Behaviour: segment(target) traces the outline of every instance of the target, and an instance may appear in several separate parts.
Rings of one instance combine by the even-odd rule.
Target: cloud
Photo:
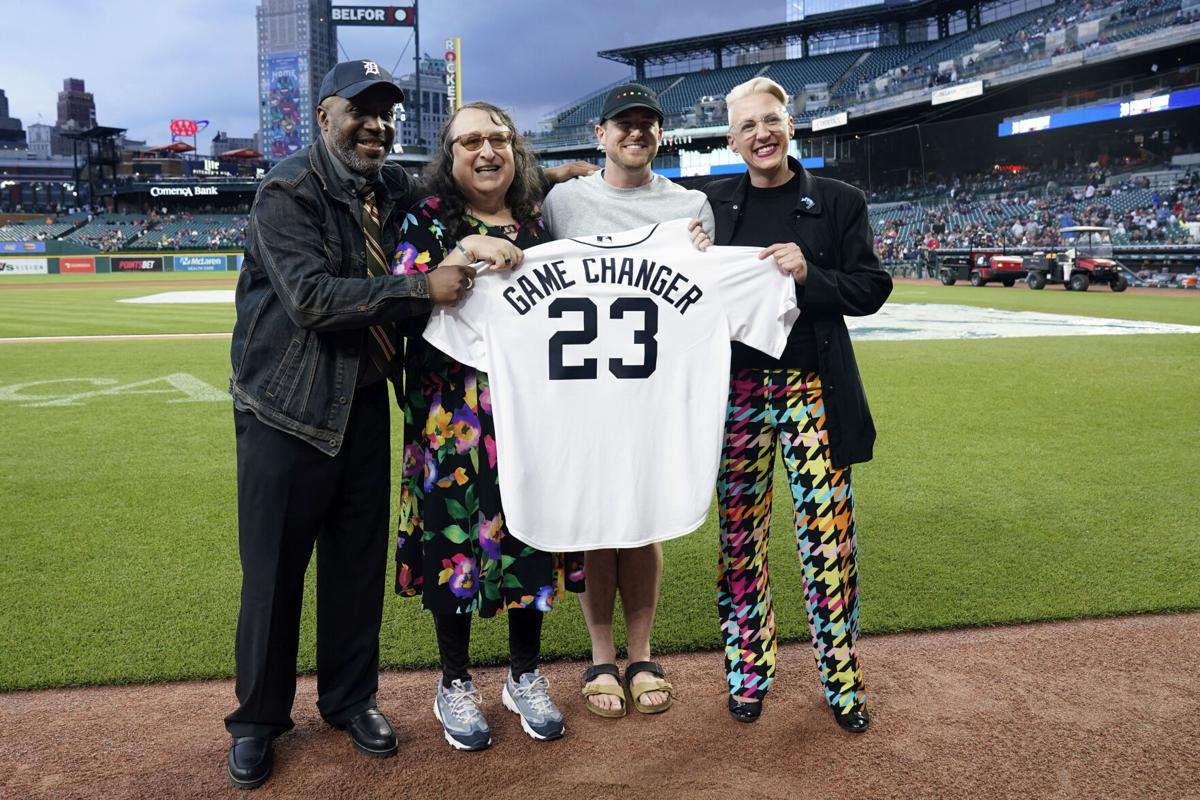
[[[11,112],[27,126],[41,118],[51,125],[56,119],[57,94],[65,77],[83,78],[96,100],[98,123],[128,129],[129,136],[157,144],[169,141],[169,120],[179,117],[210,120],[210,127],[200,138],[200,150],[207,153],[211,136],[221,129],[235,136],[250,136],[258,129],[255,0],[175,0],[154,3],[126,0],[86,3],[63,0],[0,0],[0,19],[5,20],[5,41],[0,50],[0,88],[7,91]],[[460,36],[464,52],[464,99],[486,99],[511,109],[523,129],[535,128],[544,115],[630,74],[629,67],[596,57],[599,50],[781,21],[785,10],[779,0],[746,0],[738,4],[739,16],[730,15],[727,0],[673,0],[641,5],[576,3],[557,0],[427,2],[421,8],[421,50],[440,57],[445,37]],[[411,29],[341,28],[339,57],[374,58],[403,74],[411,71],[415,45]]]

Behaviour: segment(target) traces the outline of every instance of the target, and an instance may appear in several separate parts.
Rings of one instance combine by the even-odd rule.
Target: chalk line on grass
[[[0,344],[64,342],[81,341],[163,340],[176,339],[227,339],[231,337],[232,333],[185,333],[163,334],[119,334],[97,335],[45,336],[21,337],[12,337],[0,338]]]

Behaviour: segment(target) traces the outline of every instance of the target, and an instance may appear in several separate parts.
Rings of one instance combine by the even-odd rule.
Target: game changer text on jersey
[[[481,271],[473,290],[456,306],[438,306],[431,318],[424,337],[448,355],[488,373],[496,431],[499,483],[508,530],[519,539],[542,550],[563,551],[639,546],[684,535],[701,526],[707,513],[718,469],[728,388],[730,340],[736,340],[778,357],[798,313],[793,280],[779,273],[773,260],[758,260],[762,248],[714,247],[703,253],[692,246],[685,218],[621,233],[555,241],[529,249],[517,271]]]

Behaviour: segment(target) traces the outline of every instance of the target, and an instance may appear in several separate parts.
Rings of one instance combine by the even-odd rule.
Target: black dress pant
[[[291,729],[304,576],[315,544],[317,555],[317,706],[324,720],[339,726],[375,703],[389,527],[390,480],[389,403],[386,380],[356,391],[341,450],[332,458],[298,438],[261,423],[252,413],[234,411],[237,454],[239,546],[243,577],[236,641],[236,694],[240,706],[224,720],[232,736],[274,737]]]

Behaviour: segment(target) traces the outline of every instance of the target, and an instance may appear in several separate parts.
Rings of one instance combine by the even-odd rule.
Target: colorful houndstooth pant
[[[784,369],[742,369],[731,380],[721,467],[717,485],[720,525],[720,549],[717,600],[725,647],[726,672],[731,694],[761,699],[774,680],[777,650],[776,629],[767,565],[774,459],[777,439],[781,444],[792,497],[806,609],[815,656],[827,702],[842,712],[862,709],[865,698],[863,680],[855,645],[858,633],[858,602],[854,503],[849,469],[835,469],[831,464],[824,406],[818,374]]]

